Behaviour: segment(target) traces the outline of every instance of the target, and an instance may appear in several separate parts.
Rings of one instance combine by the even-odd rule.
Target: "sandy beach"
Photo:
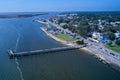
[[[75,46],[75,44],[69,42],[56,37],[50,33],[49,33],[42,27],[40,27],[41,30],[47,34],[45,35],[47,35],[51,38],[60,43],[68,46]]]

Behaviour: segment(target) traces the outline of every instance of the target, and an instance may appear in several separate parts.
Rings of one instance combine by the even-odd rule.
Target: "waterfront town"
[[[120,31],[120,16],[116,15],[118,14],[109,13],[109,15],[106,13],[98,14],[100,13],[88,13],[90,14],[84,13],[86,14],[80,13],[62,13],[56,16],[52,16],[45,20],[43,19],[36,19],[38,22],[46,24],[46,27],[42,28],[42,30],[48,34],[50,34],[49,36],[56,40],[57,41],[68,45],[77,46],[82,44],[86,44],[87,46],[83,49],[90,52],[105,63],[113,64],[120,67]]]
[[[0,0],[0,80],[120,80],[120,0]]]
[[[74,13],[72,14],[62,14],[57,16],[51,17],[48,19],[52,22],[59,25],[63,28],[67,30],[72,32],[73,33],[78,34],[84,37],[85,38],[90,38],[94,41],[102,43],[109,43],[114,44],[116,42],[119,46],[120,44],[119,45],[120,40],[119,42],[120,36],[120,16],[117,15],[112,13],[109,13],[108,17],[107,14],[108,13],[103,14],[95,13],[92,14],[88,13],[90,14],[84,13],[86,14],[78,13]]]

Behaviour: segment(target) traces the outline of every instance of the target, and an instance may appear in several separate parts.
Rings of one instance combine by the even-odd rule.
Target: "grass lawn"
[[[69,41],[74,41],[76,40],[71,37],[65,34],[56,34],[58,35],[54,35],[57,37],[64,40]]]
[[[106,45],[105,47],[114,51],[120,53],[120,46],[116,45],[110,46],[111,45]]]

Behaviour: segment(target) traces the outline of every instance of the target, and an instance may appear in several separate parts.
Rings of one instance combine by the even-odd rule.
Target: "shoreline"
[[[42,27],[39,28],[48,36],[58,42],[64,45],[69,46],[76,46],[74,44],[70,43],[67,42],[67,41],[60,39],[49,33]]]
[[[112,67],[113,64],[115,68],[116,66],[117,68],[120,72],[120,64],[118,60],[113,57],[109,56],[111,55],[103,54],[105,53],[100,51],[98,52],[97,52],[91,48],[90,47],[90,46],[86,47],[84,49],[82,48],[84,50],[89,52],[89,53],[97,58],[105,64],[107,64],[111,65],[112,68],[113,66]]]
[[[85,51],[89,52],[89,54],[95,56],[97,58],[105,64],[113,65],[119,68],[120,68],[120,64],[119,61],[116,60],[112,57],[106,54],[103,53],[105,52],[99,51],[99,52],[95,50],[94,49],[94,48],[90,46],[86,46],[88,47],[79,48]],[[69,43],[68,45],[67,41],[63,40],[60,39],[49,33],[42,27],[40,29],[47,35],[51,38],[60,43],[68,46],[77,46],[72,43]],[[42,21],[38,22],[41,23],[41,22]],[[44,22],[44,24],[45,24],[45,23]],[[119,70],[120,72],[120,69]]]
[[[49,23],[38,20],[33,20],[43,24],[47,24]]]

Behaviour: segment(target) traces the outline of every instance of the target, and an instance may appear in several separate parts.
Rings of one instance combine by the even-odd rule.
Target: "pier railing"
[[[8,53],[10,57],[14,57],[27,56],[41,54],[46,53],[50,53],[63,51],[72,50],[78,49],[84,47],[82,46],[78,46],[76,47],[60,47],[56,48],[44,49],[31,51],[21,52],[15,53],[11,50],[8,50]]]

